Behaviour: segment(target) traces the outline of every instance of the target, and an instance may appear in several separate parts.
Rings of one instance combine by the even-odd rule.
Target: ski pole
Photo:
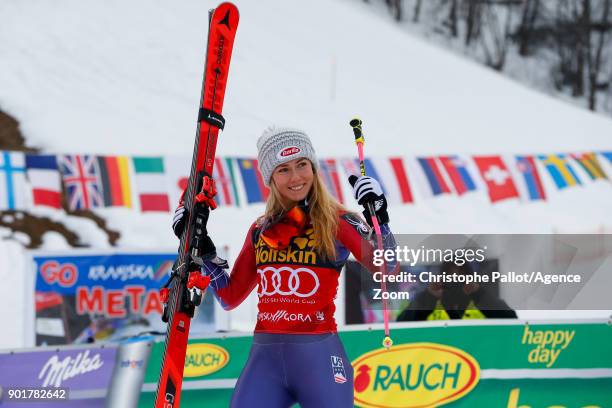
[[[365,143],[365,141],[362,129],[362,121],[358,118],[354,118],[349,123],[353,130],[355,138],[355,142],[357,146],[360,164],[360,171],[362,176],[366,175],[363,147]],[[383,278],[381,284],[381,289],[383,293],[382,301],[383,307],[384,330],[385,334],[382,344],[388,351],[393,343],[390,337],[388,310],[388,303],[384,294],[386,294],[386,281],[385,277],[386,273],[386,263],[383,259]],[[373,203],[369,202],[364,203],[370,214],[372,223],[377,239],[377,244],[378,250],[383,251],[383,241],[380,226],[375,212]]]

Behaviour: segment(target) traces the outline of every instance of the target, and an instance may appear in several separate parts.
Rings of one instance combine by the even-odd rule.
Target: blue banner
[[[36,317],[36,344],[59,344],[87,342],[95,340],[120,338],[119,335],[133,334],[140,331],[164,330],[160,317],[163,309],[158,289],[165,283],[177,254],[112,253],[62,256],[47,254],[34,256],[36,267],[35,303]]]

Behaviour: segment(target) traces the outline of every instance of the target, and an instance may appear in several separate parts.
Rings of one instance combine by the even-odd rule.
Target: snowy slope
[[[302,127],[310,133],[320,156],[350,156],[355,153],[348,121],[356,113],[364,119],[367,138],[366,153],[376,156],[455,153],[543,153],[612,149],[612,120],[581,110],[519,85],[490,70],[410,36],[390,22],[373,16],[360,1],[338,0],[257,0],[236,1],[241,13],[224,110],[228,122],[217,149],[220,155],[256,156],[255,139],[267,125],[274,123]],[[0,107],[18,119],[29,144],[48,152],[67,153],[189,155],[192,149],[205,45],[207,10],[218,3],[210,0],[160,1],[2,0],[0,7]],[[393,228],[397,233],[504,232],[588,232],[612,230],[612,193],[608,182],[551,194],[551,202],[528,204],[509,202],[492,206],[483,194],[426,201],[421,199],[415,206],[391,207]],[[123,247],[175,248],[176,240],[169,231],[170,214],[142,215],[130,210],[111,209],[98,212],[108,220],[110,228],[121,230]],[[263,209],[262,204],[240,209],[218,209],[209,226],[216,243],[229,245],[232,257],[238,253],[249,225]],[[98,247],[107,245],[89,222],[55,213],[51,216],[82,232],[84,241]],[[48,247],[62,247],[62,241],[50,236]],[[247,304],[242,312],[253,313]]]
[[[315,0],[307,2],[262,0],[237,1],[241,14],[225,109],[228,126],[218,150],[224,154],[254,154],[254,139],[268,123],[279,122],[303,127],[311,133],[321,154],[335,155],[352,152],[346,122],[356,112],[365,119],[368,131],[378,141],[368,146],[370,153],[383,153],[521,152],[607,148],[611,147],[612,120],[578,109],[525,88],[485,68],[409,36],[389,22],[372,16],[359,2],[344,0]],[[5,0],[0,5],[0,12],[5,18],[0,30],[0,105],[16,116],[31,143],[53,152],[142,153],[183,154],[191,149],[205,42],[207,11],[216,1],[183,1],[170,4],[161,0],[99,1],[58,0],[54,2]]]

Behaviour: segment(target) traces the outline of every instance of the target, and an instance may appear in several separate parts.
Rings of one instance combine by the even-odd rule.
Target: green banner
[[[381,348],[382,330],[355,330],[339,332],[355,371],[355,405],[361,407],[434,407],[444,405],[451,407],[502,407],[506,408],[565,407],[612,407],[612,326],[606,322],[577,324],[529,324],[522,323],[498,325],[487,323],[449,323],[432,327],[406,324],[392,328],[393,346],[389,351]],[[190,341],[186,362],[181,407],[200,407],[205,400],[207,407],[228,407],[236,380],[247,360],[252,336],[229,336],[194,339]],[[164,343],[154,343],[139,406],[148,408],[152,405]]]

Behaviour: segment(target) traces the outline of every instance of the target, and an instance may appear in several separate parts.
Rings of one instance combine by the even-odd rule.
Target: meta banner
[[[84,347],[76,348],[33,351],[20,351],[0,354],[0,386],[2,390],[0,406],[5,407],[80,407],[84,406],[93,407],[104,407],[106,397],[115,365],[117,349],[116,345],[103,347]]]
[[[143,330],[151,330],[161,328],[160,316],[163,308],[159,294],[159,288],[165,283],[177,254],[113,253],[62,256],[47,254],[34,256],[36,272],[35,292],[36,336],[36,345],[77,343],[111,338],[130,326],[143,326]]]

